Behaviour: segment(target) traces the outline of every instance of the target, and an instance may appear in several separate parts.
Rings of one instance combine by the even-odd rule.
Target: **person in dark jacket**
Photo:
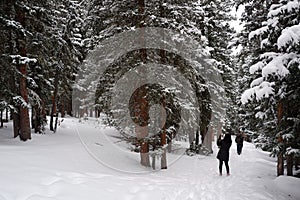
[[[221,134],[219,137],[217,141],[217,144],[219,147],[220,148],[218,154],[217,153],[217,157],[219,160],[219,172],[221,176],[222,174],[222,168],[223,162],[225,163],[226,171],[227,171],[227,175],[230,175],[229,164],[228,165],[229,159],[229,151],[232,143],[231,136],[230,134],[225,134],[225,135],[224,139],[221,139]]]
[[[235,141],[237,145],[237,152],[239,156],[242,152],[244,138],[244,134],[243,132],[239,132],[236,136]]]

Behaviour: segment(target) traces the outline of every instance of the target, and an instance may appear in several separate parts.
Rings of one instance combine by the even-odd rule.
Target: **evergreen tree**
[[[236,75],[234,70],[233,61],[231,57],[231,50],[229,46],[233,36],[233,29],[230,27],[228,22],[234,18],[230,14],[230,9],[231,11],[234,2],[229,0],[225,1],[214,1],[210,0],[201,2],[201,6],[204,10],[204,18],[201,23],[201,27],[202,33],[207,38],[210,55],[213,60],[212,65],[216,66],[216,67],[221,74],[223,82],[223,87],[216,90],[225,90],[226,98],[225,111],[225,115],[221,114],[216,113],[217,115],[212,117],[220,118],[218,119],[223,122],[226,127],[227,131],[232,132],[237,129],[236,114],[237,107],[236,106],[235,90],[236,86],[235,83]],[[218,132],[220,125],[215,124],[215,128]],[[218,98],[224,98],[222,95]]]
[[[14,121],[14,133],[15,137],[21,134],[26,133],[24,137],[19,136],[23,140],[30,139],[30,133],[28,113],[28,108],[30,103],[32,110],[32,125],[36,132],[41,132],[46,121],[46,117],[47,107],[52,98],[53,107],[55,111],[57,103],[63,106],[68,99],[68,104],[71,104],[71,86],[77,71],[77,67],[83,59],[84,49],[82,42],[83,38],[80,33],[83,21],[80,14],[84,6],[77,1],[60,0],[50,1],[34,1],[30,2],[25,0],[23,1],[3,1],[0,8],[1,10],[0,20],[1,30],[1,38],[5,38],[1,44],[1,68],[3,72],[1,75],[1,82],[3,82],[3,88],[1,88],[1,98],[12,110]],[[7,77],[11,77],[9,81],[5,81]],[[56,130],[51,122],[52,130]],[[67,106],[70,108],[68,113],[71,113],[71,106]],[[53,96],[61,97],[59,100]]]
[[[8,40],[3,42],[3,46],[1,54],[1,62],[4,68],[7,69],[7,73],[11,79],[8,83],[5,83],[6,87],[6,101],[12,106],[12,110],[14,122],[14,137],[20,136],[20,139],[24,141],[31,139],[31,135],[28,108],[29,110],[28,87],[28,65],[37,61],[30,55],[29,48],[30,44],[29,42],[32,38],[35,29],[33,21],[34,17],[30,17],[36,15],[35,9],[32,9],[27,1],[10,1],[8,2],[4,1],[1,5],[1,24],[2,28],[1,35]]]
[[[229,13],[230,6],[232,5],[232,1],[197,1],[192,0],[188,1],[97,1],[92,1],[89,6],[87,27],[88,27],[87,37],[90,42],[88,46],[92,49],[104,39],[112,37],[119,33],[142,27],[160,27],[178,31],[182,34],[192,38],[202,44],[205,51],[212,56],[211,62],[223,74],[226,81],[226,90],[232,102],[234,100],[233,93],[230,94],[230,87],[233,87],[230,82],[234,75],[230,65],[229,52],[227,48],[232,32],[227,22],[231,19]],[[76,86],[77,89],[86,90],[86,80],[96,80],[92,77],[97,74],[95,69],[90,71],[82,77],[82,87]],[[101,94],[97,106],[100,106],[101,110],[106,109],[103,106],[108,99]],[[165,57],[163,50],[159,53],[157,52],[156,58],[170,60],[173,58]],[[92,96],[92,93],[77,101],[91,102],[87,99]],[[207,130],[205,125],[200,131],[204,139]],[[235,114],[228,113],[229,121],[234,121]],[[106,70],[105,77],[111,77],[112,70]],[[135,55],[127,55],[124,61],[128,62]],[[141,52],[141,57],[152,58],[147,57],[147,51]],[[223,88],[218,88],[212,83],[213,90],[223,90]],[[202,118],[207,118],[209,123],[210,116],[207,112]],[[222,114],[217,114],[216,118],[223,118]],[[95,89],[97,82],[94,82],[93,86],[88,86]],[[103,80],[103,81],[112,83],[114,80]],[[104,88],[101,92],[107,92],[108,90]],[[229,108],[228,111],[234,111],[234,109]],[[191,117],[191,121],[198,121]],[[148,51],[148,54],[153,54],[153,52]],[[229,107],[234,105],[231,102]],[[100,86],[105,84],[101,82]]]
[[[243,103],[251,102],[249,106],[255,109],[251,116],[260,119],[256,121],[257,131],[260,133],[257,142],[261,143],[266,150],[270,150],[273,154],[278,156],[278,175],[283,174],[283,156],[287,155],[288,158],[291,155],[299,156],[299,122],[299,104],[294,102],[294,98],[298,98],[300,92],[295,88],[299,88],[299,82],[297,78],[299,71],[299,37],[294,33],[299,33],[299,1],[267,1],[260,7],[255,7],[257,12],[252,12],[248,13],[249,21],[252,21],[251,25],[252,29],[247,35],[249,45],[253,44],[256,48],[249,49],[252,54],[249,60],[243,64],[247,66],[252,77],[249,81],[251,82],[250,87],[252,88],[246,90],[240,98]],[[258,14],[257,18],[251,18],[253,13]],[[258,24],[256,19],[261,19]]]

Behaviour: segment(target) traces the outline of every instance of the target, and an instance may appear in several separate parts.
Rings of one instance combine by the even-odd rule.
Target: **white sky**
[[[230,23],[233,28],[238,32],[240,32],[242,29],[243,25],[241,23],[240,19],[245,7],[243,6],[239,6],[237,11],[235,8],[232,9],[231,14],[237,18],[237,20],[235,20]]]

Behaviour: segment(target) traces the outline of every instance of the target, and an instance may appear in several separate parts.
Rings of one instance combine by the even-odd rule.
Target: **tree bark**
[[[165,112],[164,114],[166,107],[165,97],[163,97],[161,104],[162,104],[161,117],[162,115],[161,120],[162,120],[161,125],[163,131],[161,134],[161,145],[162,149],[161,164],[161,169],[167,169],[167,151],[166,147],[167,143],[167,135],[165,125],[166,121],[164,119],[168,117],[163,115],[167,114]],[[161,61],[163,64],[166,63],[166,53],[164,50],[164,44],[163,41],[160,45],[160,53]],[[164,39],[164,34],[163,30],[160,34],[162,42]],[[161,16],[165,15],[164,14],[164,11],[162,7],[160,7]],[[171,149],[171,140],[169,144],[170,146]],[[171,150],[170,148],[169,150]]]
[[[198,128],[196,132],[195,145],[198,146],[200,141],[199,136],[199,130]]]
[[[5,116],[6,121],[7,123],[9,119],[8,114],[8,108],[6,108],[6,118]]]
[[[67,101],[67,113],[69,116],[73,116],[73,109],[72,111],[73,107],[73,102],[72,98],[73,98],[71,94],[71,98]]]
[[[61,117],[64,118],[65,116],[65,97],[63,97],[61,101],[61,107],[60,111],[61,113]]]
[[[12,113],[13,117],[13,126],[14,138],[18,137],[20,134],[20,125],[19,114],[13,111],[12,110],[13,114]]]
[[[293,176],[293,156],[292,155],[288,155],[286,156],[287,170],[287,176]]]
[[[284,173],[284,162],[283,153],[279,153],[277,156],[277,176],[283,175]]]
[[[148,135],[148,127],[146,126],[144,127],[137,127],[136,129],[137,137],[139,138],[143,138],[141,144],[141,149],[140,153],[141,159],[141,163],[143,166],[150,167],[149,148],[149,146],[148,141],[144,140]],[[148,114],[147,111],[148,101],[144,98],[139,98],[140,100],[139,104],[141,109],[138,111],[137,116],[141,116],[144,120],[147,119]],[[145,1],[143,0],[138,0],[138,5],[139,5],[138,9],[140,17],[139,26],[141,28],[145,27],[144,26],[143,24],[145,7]],[[140,55],[142,62],[145,62],[147,57],[146,52],[146,48],[145,50],[144,48],[140,50]],[[140,38],[141,43],[145,43],[145,32],[142,28]],[[143,70],[142,73],[144,75],[146,74]],[[137,95],[138,98],[141,95]],[[144,93],[144,91],[141,92]]]
[[[58,123],[58,114],[56,114],[55,124],[54,128],[54,132],[56,132]]]
[[[35,107],[33,105],[31,115],[31,128],[34,129],[35,129],[36,125],[35,121],[36,115]]]
[[[30,121],[29,118],[28,105],[22,106],[21,104],[20,109],[20,139],[23,141],[27,141],[25,140],[31,139]],[[28,103],[28,95],[25,76],[27,75],[27,68],[26,64],[21,64],[19,70],[23,76],[20,79],[20,94],[27,105]]]
[[[277,124],[280,124],[281,120],[283,116],[283,104],[282,100],[280,100],[277,107],[277,121],[278,119]]]
[[[3,128],[3,121],[2,117],[3,113],[3,110],[1,110],[0,113],[0,128]]]
[[[296,171],[300,169],[299,164],[300,166],[300,157],[294,157],[295,161],[295,169]]]
[[[93,117],[93,113],[94,109],[93,108],[89,108],[89,117]]]
[[[284,174],[284,163],[283,152],[280,152],[277,156],[277,176],[279,176]],[[278,103],[277,108],[277,126],[280,126],[280,124],[283,114],[283,103],[281,99]],[[282,143],[283,141],[281,137],[281,136],[277,139],[278,143]]]
[[[161,140],[162,150],[163,152],[161,158],[161,169],[167,169],[167,163],[166,148],[167,141],[166,134],[166,130],[164,129],[162,134],[161,135]]]
[[[32,138],[31,137],[30,122],[28,108],[28,94],[26,81],[27,71],[27,64],[25,63],[18,63],[19,72],[21,73],[19,85],[20,96],[21,96],[26,104],[27,105],[21,105],[20,108],[20,140],[25,141]],[[25,36],[24,36],[20,34],[17,40],[17,48],[19,53],[22,57],[26,57],[26,41]],[[23,10],[17,6],[16,7],[16,21],[18,21],[24,28],[25,26],[25,14]]]
[[[42,123],[41,109],[37,106],[39,105],[36,105],[32,107],[32,128],[33,128],[35,133],[41,133]]]
[[[14,138],[18,137],[20,133],[20,125],[19,110],[19,106],[15,105],[15,109],[17,110],[12,109],[10,110],[11,116],[12,121],[13,119],[13,132]],[[16,94],[18,93],[16,85],[17,79],[15,78],[15,74],[13,71],[12,76],[10,80],[10,85],[12,92]]]
[[[56,71],[54,82],[54,91],[52,95],[52,108],[50,118],[50,130],[55,132],[55,129],[53,125],[54,121],[54,117],[57,117],[57,96],[58,92],[59,76],[59,69],[57,66]]]

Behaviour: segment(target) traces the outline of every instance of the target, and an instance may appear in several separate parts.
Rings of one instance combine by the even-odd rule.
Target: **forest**
[[[248,140],[277,158],[277,175],[284,175],[285,162],[287,167],[287,175],[293,176],[293,167],[298,168],[300,161],[300,6],[299,0],[264,0],[260,1],[244,0],[150,0],[31,0],[1,0],[0,7],[0,132],[8,121],[13,121],[13,137],[24,142],[30,140],[33,133],[43,134],[46,125],[55,134],[60,118],[67,116],[82,118],[89,116],[99,117],[102,112],[109,116],[113,110],[108,104],[112,102],[110,93],[112,86],[126,73],[141,63],[156,62],[160,65],[175,67],[191,85],[190,89],[185,88],[180,80],[174,81],[175,86],[196,92],[196,98],[191,97],[188,92],[174,100],[176,90],[166,90],[156,85],[149,85],[148,89],[140,89],[140,96],[148,92],[146,107],[137,94],[130,103],[134,108],[130,111],[133,116],[140,115],[136,122],[142,124],[149,119],[141,110],[149,109],[149,105],[161,104],[170,109],[167,113],[166,126],[161,129],[159,137],[147,142],[139,142],[141,152],[149,151],[149,143],[154,147],[158,141],[162,147],[175,136],[180,117],[186,119],[187,129],[191,129],[195,135],[192,139],[199,145],[199,138],[204,139],[210,122],[216,131],[219,126],[212,118],[217,119],[223,126],[225,130],[235,134],[243,127]],[[102,52],[123,47],[120,40],[109,42],[111,49],[101,48],[105,41],[135,30],[144,30],[148,27],[153,27],[171,31],[164,33],[160,44],[168,46],[168,35],[172,36],[171,40],[179,41],[181,37],[185,38],[186,52],[170,52],[166,47],[159,49],[141,48],[113,55]],[[222,85],[207,81],[200,72],[202,67],[195,62],[183,58],[188,52],[207,58],[205,64],[219,74],[222,81]],[[103,60],[110,59],[115,62],[101,71],[104,75],[100,79],[94,72],[100,63],[89,62],[95,51],[108,55]],[[200,107],[200,114],[186,117],[184,112],[180,112],[179,106],[192,110],[185,102],[193,98]],[[243,30],[237,31],[231,26],[231,22],[237,19],[230,12],[242,6],[244,10],[239,20]],[[219,110],[212,112],[212,106],[221,100],[226,100]],[[139,43],[145,42],[145,32],[141,32],[138,36]],[[108,123],[122,124],[122,120]],[[161,70],[162,76],[170,76]],[[124,94],[128,91],[120,86]],[[140,73],[148,74],[143,69]],[[156,76],[149,73],[149,77]]]

